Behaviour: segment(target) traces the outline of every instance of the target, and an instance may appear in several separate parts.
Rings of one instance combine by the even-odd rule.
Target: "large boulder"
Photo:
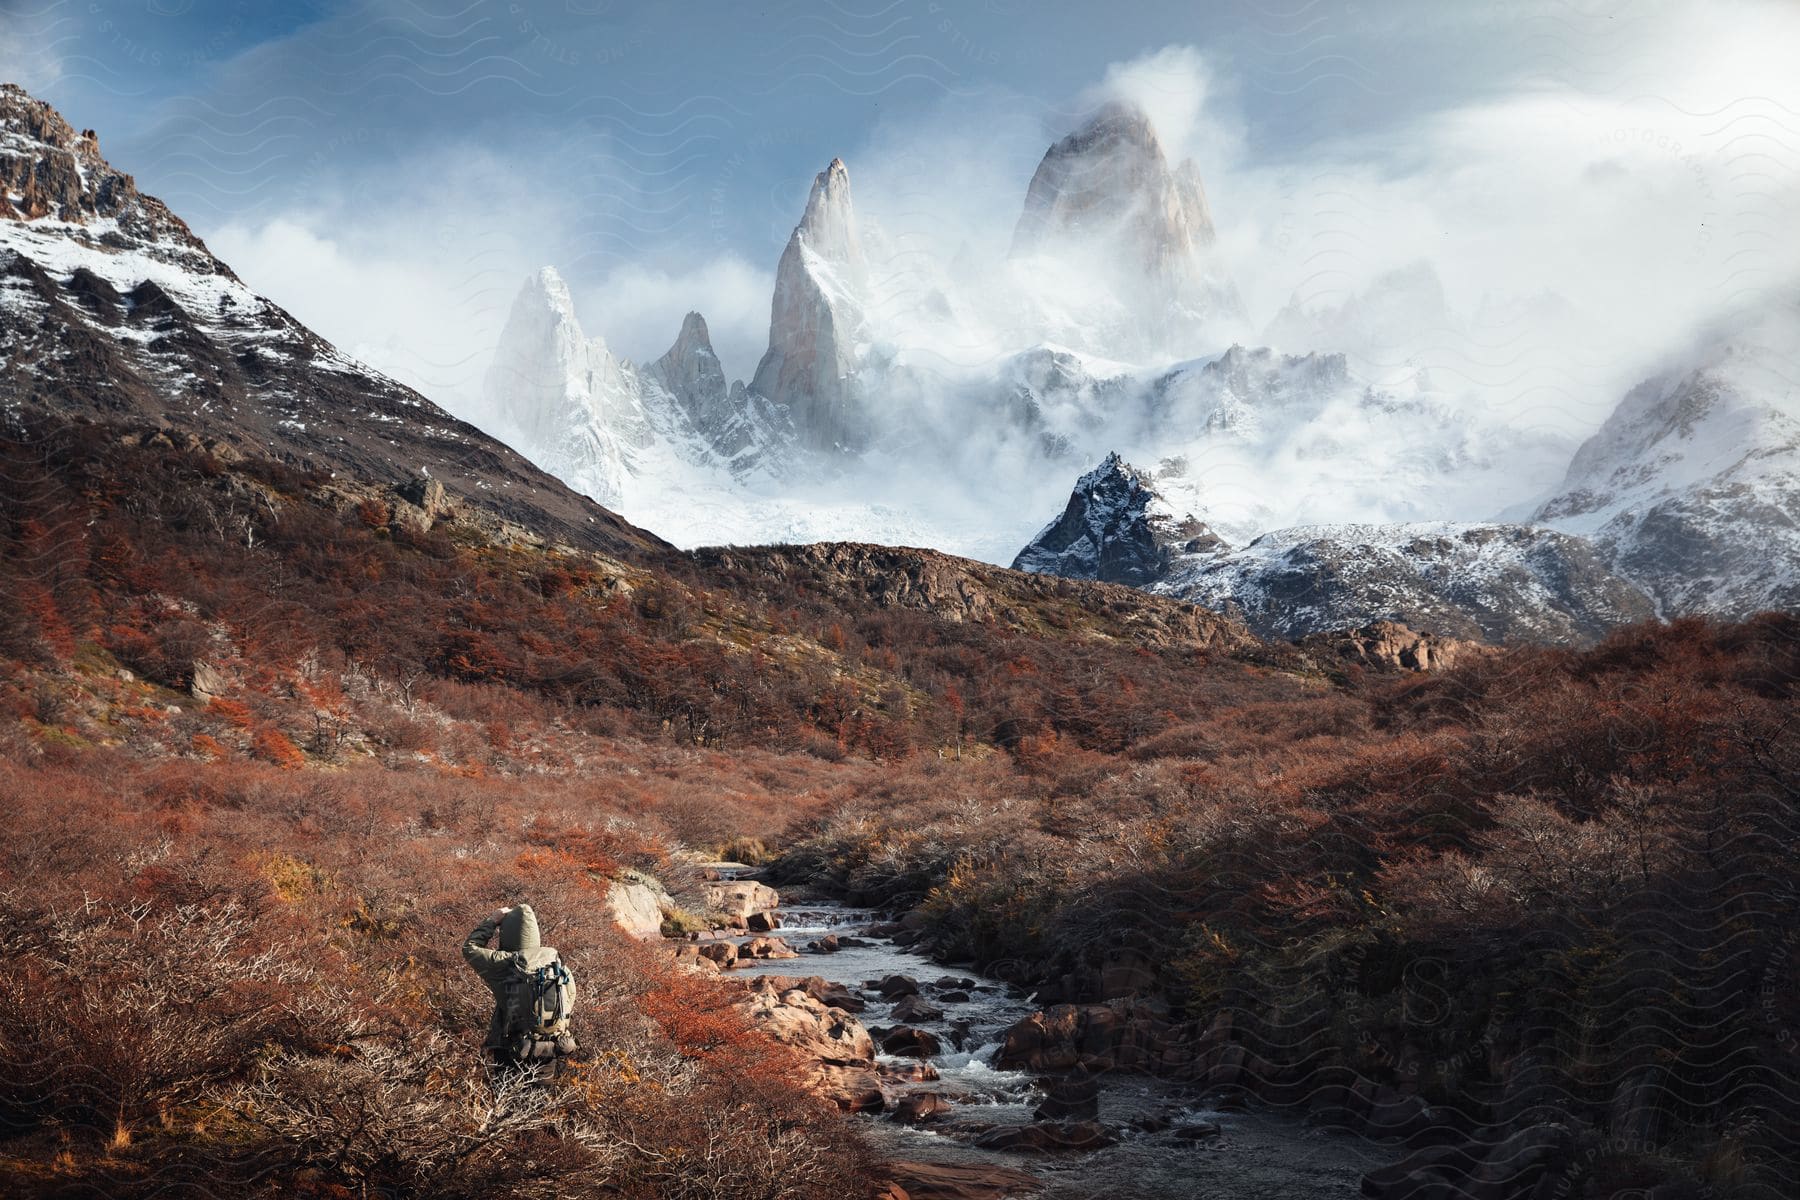
[[[928,1031],[911,1026],[902,1026],[888,1032],[882,1039],[881,1046],[884,1052],[896,1056],[920,1058],[931,1058],[941,1053],[942,1047],[938,1038]]]
[[[738,948],[739,959],[749,959],[768,960],[775,959],[791,959],[800,957],[799,953],[782,938],[756,937],[750,939]]]
[[[996,1127],[978,1136],[973,1144],[978,1148],[1019,1153],[1045,1153],[1090,1151],[1114,1144],[1118,1138],[1096,1121],[1066,1123],[1042,1122],[1026,1125]]]
[[[704,885],[704,901],[708,910],[746,923],[753,914],[771,912],[779,907],[780,897],[776,890],[756,881],[722,881]]]
[[[653,939],[661,936],[663,918],[673,903],[660,885],[649,877],[632,873],[610,883],[605,903],[614,922],[632,936],[642,939]]]

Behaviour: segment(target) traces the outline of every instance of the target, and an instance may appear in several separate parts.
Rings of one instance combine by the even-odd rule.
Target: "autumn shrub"
[[[15,895],[4,899],[4,949],[0,954],[0,1028],[6,1029],[4,1071],[0,1071],[0,1109],[13,1128],[49,1121],[103,1131],[122,1144],[147,1121],[195,1100],[242,1069],[253,1051],[281,1028],[284,1005],[296,991],[318,983],[308,968],[277,950],[258,948],[254,916],[234,902],[168,907],[98,903],[67,909],[32,907]]]

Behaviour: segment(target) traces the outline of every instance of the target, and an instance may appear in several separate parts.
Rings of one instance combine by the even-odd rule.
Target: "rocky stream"
[[[816,1062],[814,1086],[866,1122],[865,1133],[880,1153],[898,1164],[892,1196],[921,1200],[985,1200],[1012,1195],[1039,1195],[1057,1200],[1130,1197],[1134,1200],[1192,1200],[1203,1197],[1307,1199],[1356,1196],[1363,1173],[1392,1161],[1396,1150],[1373,1140],[1325,1131],[1298,1118],[1245,1107],[1193,1087],[1127,1071],[1031,1071],[1010,1032],[1041,1009],[1028,993],[969,969],[937,963],[906,945],[905,930],[881,922],[879,914],[826,901],[784,905],[779,917],[751,914],[752,932],[683,944],[677,956],[703,959],[746,987],[746,1010],[768,1030]]]

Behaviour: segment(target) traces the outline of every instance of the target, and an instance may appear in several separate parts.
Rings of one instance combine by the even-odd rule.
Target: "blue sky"
[[[267,3],[250,0],[0,0],[0,70],[100,133],[106,155],[188,219],[247,280],[350,349],[439,396],[473,388],[512,293],[524,273],[551,262],[568,276],[589,329],[633,357],[659,353],[689,306],[707,312],[730,372],[748,374],[766,327],[769,277],[813,175],[835,154],[848,160],[859,204],[899,236],[945,255],[1003,240],[1042,148],[1101,95],[1123,89],[1148,104],[1174,149],[1197,158],[1245,290],[1263,318],[1294,295],[1341,299],[1382,271],[1428,258],[1460,301],[1550,289],[1600,308],[1637,294],[1692,291],[1730,298],[1729,242],[1791,193],[1800,107],[1789,62],[1800,32],[1791,3],[1535,0],[1503,6],[1289,0],[1223,3],[1035,3],[1030,0],[632,3],[627,0],[487,0]],[[1350,259],[1322,270],[1323,236],[1352,222]],[[1739,136],[1763,138],[1761,180],[1745,180]],[[1638,264],[1675,245],[1683,270],[1631,277]],[[1643,318],[1659,331],[1693,314],[1655,309]]]

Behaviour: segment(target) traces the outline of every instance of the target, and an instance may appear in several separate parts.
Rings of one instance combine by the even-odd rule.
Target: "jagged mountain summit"
[[[1219,283],[1212,221],[1194,164],[1171,165],[1144,113],[1116,103],[1049,149],[1024,202],[1014,253],[967,278],[895,245],[856,209],[847,164],[835,158],[815,178],[777,267],[767,347],[748,383],[727,383],[722,370],[691,376],[669,369],[668,356],[645,369],[615,358],[533,279],[523,288],[472,420],[505,436],[575,486],[646,521],[667,520],[676,539],[697,544],[729,538],[775,540],[804,529],[836,536],[897,537],[1000,558],[1026,530],[1012,526],[986,536],[948,527],[941,514],[915,511],[905,489],[925,473],[953,475],[968,484],[999,472],[1009,487],[1043,478],[1040,466],[1095,451],[1100,430],[1118,416],[1104,408],[1105,397],[1129,392],[1137,409],[1148,403],[1144,371],[1124,357],[1147,349],[1143,334],[1172,313],[1185,324],[1157,343],[1197,350],[1195,321],[1238,311],[1235,293]],[[1116,287],[1095,291],[1096,254]],[[689,326],[672,355],[696,340]]]
[[[0,87],[0,421],[16,436],[81,420],[106,426],[122,437],[193,439],[221,457],[236,453],[279,460],[341,478],[348,502],[352,483],[385,485],[426,522],[455,513],[498,534],[631,554],[662,550],[665,544],[586,500],[508,447],[448,414],[422,396],[336,351],[279,307],[252,292],[178,217],[104,160],[92,131],[78,133],[50,106],[11,84]]]
[[[728,385],[700,313],[689,313],[669,351],[645,367],[614,356],[600,337],[590,337],[582,330],[567,284],[548,266],[527,279],[516,297],[484,383],[482,406],[467,414],[479,424],[527,452],[544,467],[580,491],[607,505],[627,502],[640,479],[695,479],[718,489],[755,470],[769,451],[791,445],[792,437],[784,415],[757,397],[745,396],[742,385]]]
[[[1601,428],[1578,450],[1558,491],[1536,511],[1537,521],[1590,537],[1619,572],[1641,582],[1666,614],[1700,613],[1738,619],[1767,608],[1800,608],[1800,340],[1800,290],[1790,290],[1753,312],[1725,322],[1675,365],[1631,389]]]

